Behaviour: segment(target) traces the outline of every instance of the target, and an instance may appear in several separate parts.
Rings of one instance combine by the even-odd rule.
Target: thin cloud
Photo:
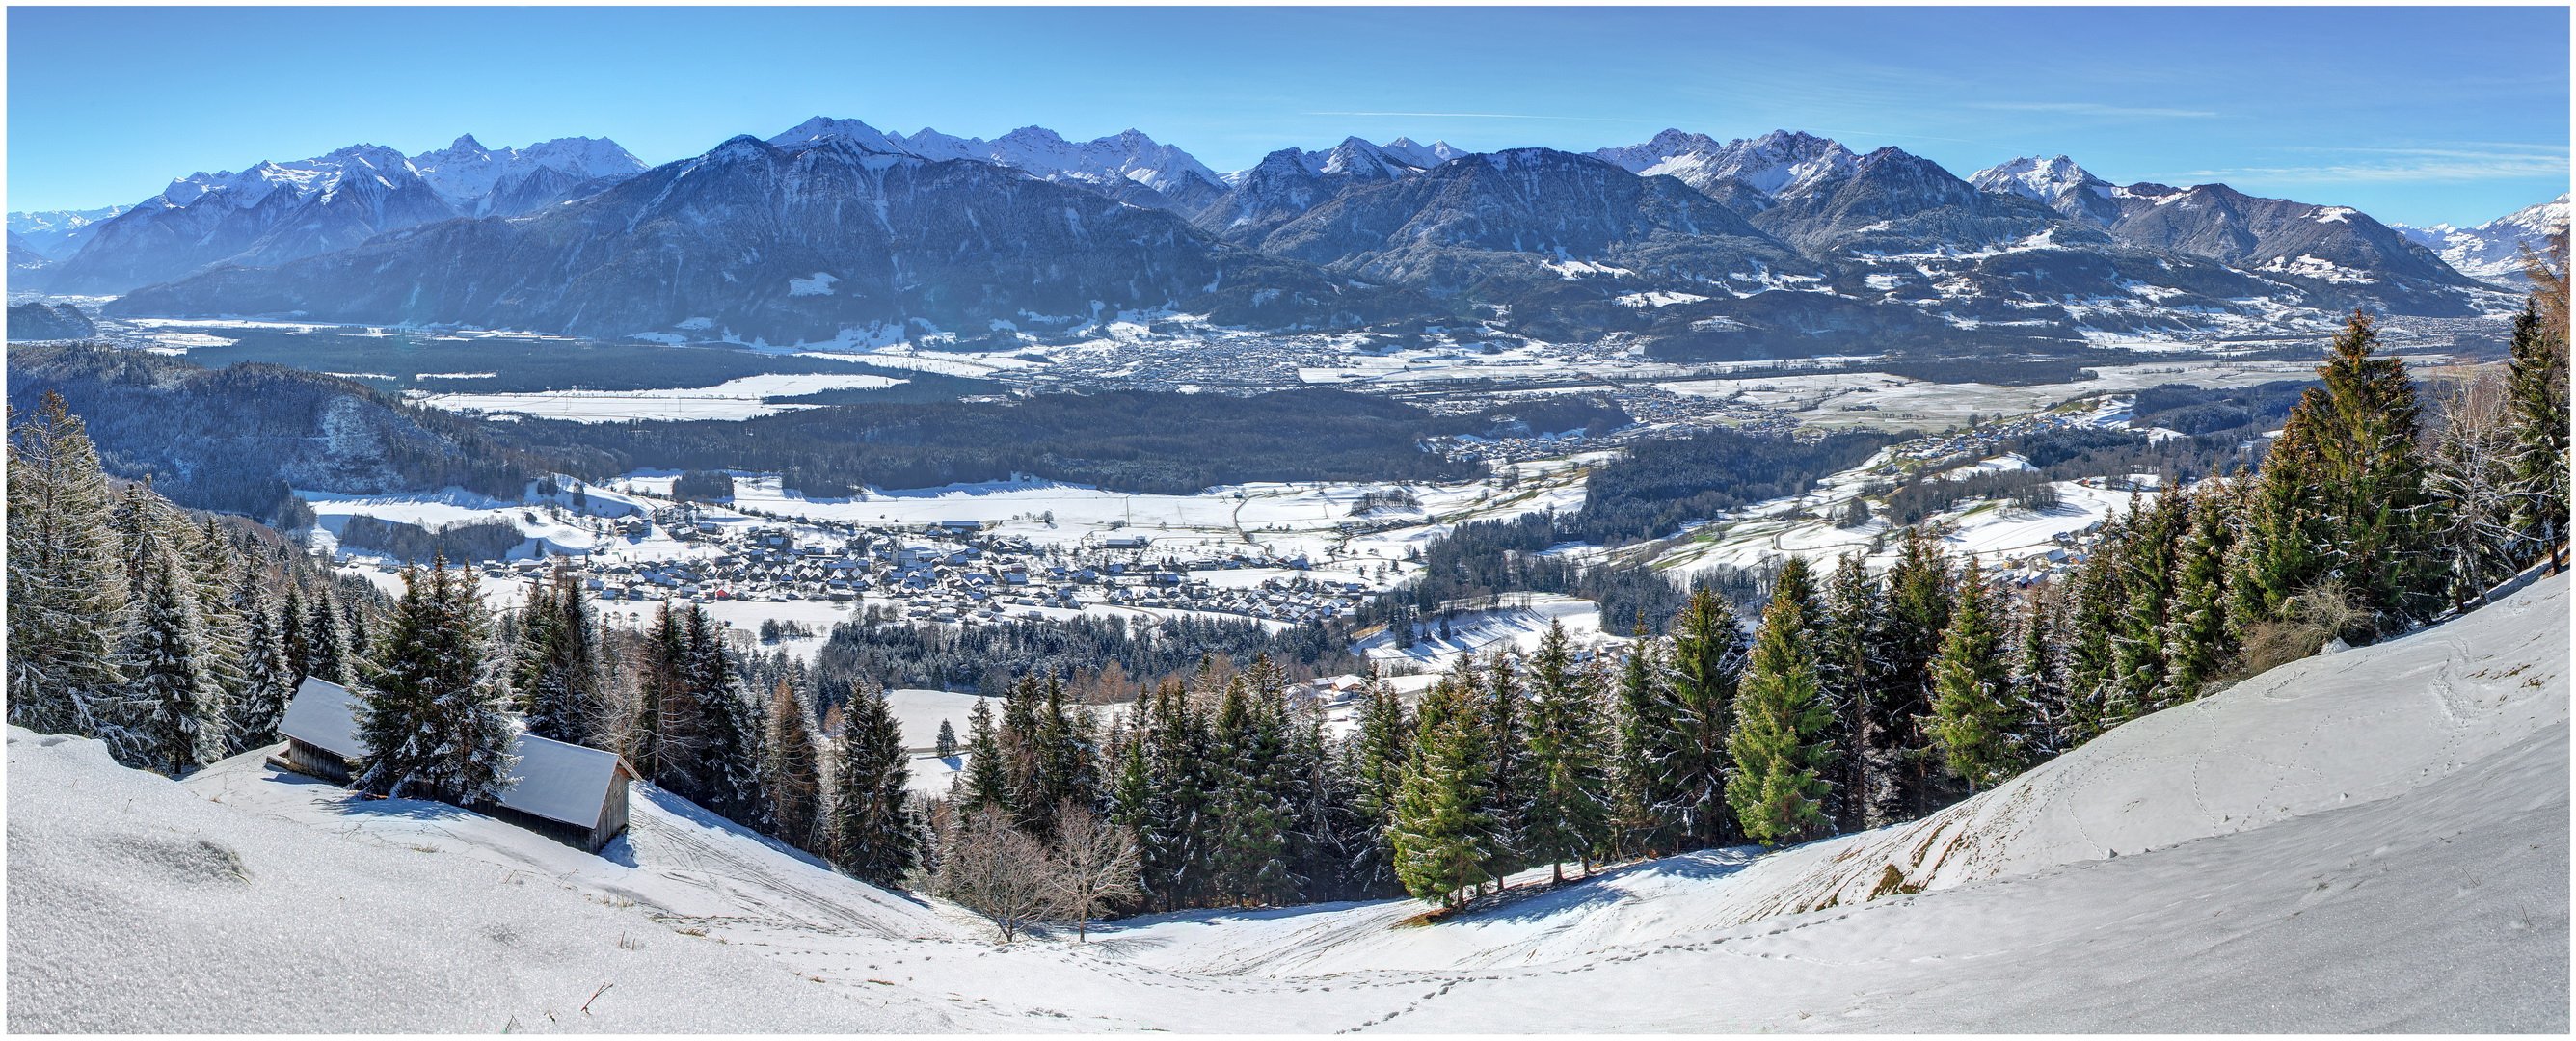
[[[2350,146],[2302,147],[2294,150],[2352,157],[2301,165],[2251,166],[2185,171],[2171,176],[2184,179],[2260,179],[2291,183],[2377,182],[2466,182],[2527,177],[2565,177],[2571,168],[2568,152],[2563,146],[2493,143],[2451,143],[2435,146],[2403,147]]]
[[[2218,118],[2221,114],[2215,111],[2177,108],[2121,106],[2084,102],[1972,102],[1970,107],[1989,110],[2120,118]]]
[[[1641,123],[1646,121],[1637,119],[1504,113],[1410,111],[1316,111],[1300,113],[1307,116],[1348,117],[1449,118],[1538,120],[1620,123]]]

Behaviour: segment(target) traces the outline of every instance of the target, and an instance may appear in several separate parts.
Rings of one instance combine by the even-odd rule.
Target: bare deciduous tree
[[[1055,915],[1076,925],[1078,940],[1087,940],[1087,923],[1116,901],[1137,896],[1141,860],[1135,844],[1125,830],[1103,820],[1073,800],[1064,800],[1058,806],[1058,842],[1046,883]]]
[[[1003,943],[1013,942],[1025,927],[1041,920],[1052,906],[1049,878],[1055,870],[1045,845],[1019,829],[1007,813],[990,806],[963,815],[947,830],[940,846],[940,864],[933,878],[935,892],[986,917],[999,929]]]

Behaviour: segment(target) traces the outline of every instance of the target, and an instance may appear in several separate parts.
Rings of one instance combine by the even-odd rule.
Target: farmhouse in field
[[[514,737],[510,751],[515,758],[509,784],[495,803],[469,807],[593,853],[628,826],[628,782],[638,776],[629,764],[613,753],[521,733]],[[367,750],[358,730],[359,699],[339,684],[307,677],[298,688],[279,728],[288,741],[282,757],[271,757],[272,765],[345,785]]]

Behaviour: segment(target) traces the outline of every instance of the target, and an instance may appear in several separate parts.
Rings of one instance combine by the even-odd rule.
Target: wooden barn
[[[468,807],[593,853],[626,828],[628,817],[628,783],[637,773],[617,754],[520,733],[514,737],[510,751],[515,758],[508,784],[497,801]],[[299,687],[279,728],[287,743],[282,755],[269,760],[281,768],[346,785],[367,751],[358,729],[359,701],[354,694],[338,684],[307,677]]]

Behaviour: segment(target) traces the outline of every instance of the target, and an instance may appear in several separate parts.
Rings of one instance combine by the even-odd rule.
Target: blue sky
[[[492,147],[560,136],[610,136],[652,164],[696,154],[739,132],[768,136],[816,114],[985,137],[1035,123],[1081,138],[1134,127],[1229,171],[1287,144],[1318,148],[1344,137],[1442,139],[1473,150],[1532,145],[1582,150],[1638,141],[1669,125],[1727,138],[1790,127],[1832,136],[1859,150],[1894,144],[1965,174],[2015,155],[2064,153],[2113,181],[2226,182],[2248,192],[2347,205],[2406,223],[2478,222],[2568,190],[2569,14],[2565,8],[1502,8],[963,9],[843,8],[12,8],[8,11],[8,209],[79,208],[141,200],[181,173],[310,156],[361,140],[420,153],[469,132]]]

